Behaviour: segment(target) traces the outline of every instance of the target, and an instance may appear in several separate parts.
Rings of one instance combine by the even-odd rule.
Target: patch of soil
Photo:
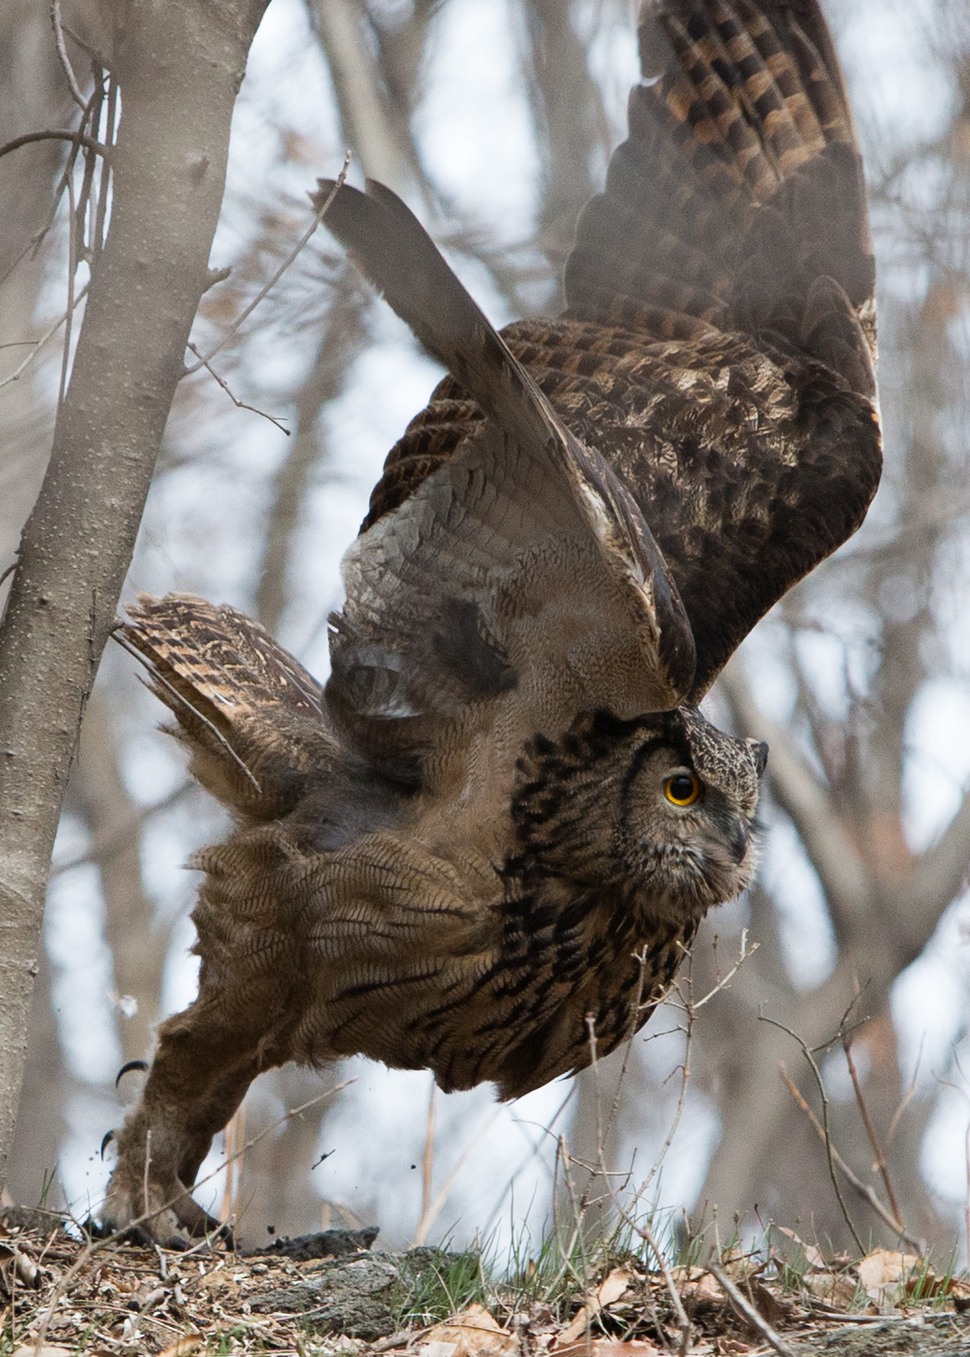
[[[794,1351],[801,1357],[873,1357],[967,1357],[970,1352],[970,1323],[966,1316],[946,1315],[921,1315],[906,1319],[842,1327],[821,1337],[816,1334],[807,1344],[793,1343]]]

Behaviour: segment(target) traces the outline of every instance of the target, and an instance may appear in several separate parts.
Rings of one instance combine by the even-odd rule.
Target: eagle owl
[[[140,599],[122,630],[173,713],[195,777],[235,814],[232,834],[194,859],[203,877],[194,916],[202,967],[197,1001],[164,1023],[140,1103],[122,1128],[103,1216],[166,1240],[216,1225],[189,1195],[202,1159],[259,1071],[292,1060],[314,1065],[357,1052],[402,1068],[430,1068],[446,1091],[492,1080],[508,1099],[585,1065],[640,1028],[670,982],[706,910],[738,894],[752,875],[755,813],[766,747],[717,731],[697,709],[719,670],[762,613],[858,527],[879,481],[880,443],[874,374],[873,265],[861,168],[836,57],[816,0],[646,0],[638,27],[645,76],[629,97],[629,137],[612,155],[605,188],[582,212],[565,272],[566,309],[555,319],[525,320],[496,333],[407,208],[385,187],[319,186],[328,226],[448,375],[390,453],[360,533],[343,560],[346,602],[331,626],[332,673],[323,687],[242,613],[185,596]]]

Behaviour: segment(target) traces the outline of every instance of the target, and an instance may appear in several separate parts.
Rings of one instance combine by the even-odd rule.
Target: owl
[[[140,599],[120,631],[173,716],[196,779],[233,812],[233,832],[193,860],[203,877],[194,914],[201,963],[198,999],[163,1025],[140,1102],[120,1130],[103,1219],[172,1243],[218,1226],[190,1195],[202,1159],[259,1071],[290,1061],[313,1065],[358,1052],[395,1067],[430,1069],[445,1091],[491,1082],[509,1099],[584,1066],[639,1030],[670,983],[706,911],[740,893],[752,876],[764,745],[716,730],[697,708],[722,666],[762,613],[858,527],[878,484],[881,456],[875,381],[874,275],[861,166],[835,54],[816,0],[646,0],[638,23],[644,80],[629,97],[629,138],[613,153],[604,190],[582,212],[565,272],[565,311],[493,329],[408,208],[386,187],[319,184],[325,223],[448,375],[390,453],[359,535],[344,558],[345,605],[331,620],[331,674],[322,686],[243,613],[186,596]]]

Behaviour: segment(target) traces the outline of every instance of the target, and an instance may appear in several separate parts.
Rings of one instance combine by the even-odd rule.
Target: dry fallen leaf
[[[628,1288],[633,1274],[626,1270],[617,1268],[613,1270],[587,1299],[569,1325],[560,1334],[557,1351],[574,1342],[586,1333],[590,1322],[596,1315],[623,1296]]]
[[[868,1296],[880,1311],[896,1308],[910,1291],[914,1272],[922,1269],[921,1260],[914,1255],[906,1255],[896,1251],[877,1249],[868,1255],[858,1263],[855,1270]]]
[[[779,1233],[791,1240],[801,1251],[808,1265],[813,1268],[820,1271],[825,1270],[828,1265],[822,1252],[814,1245],[808,1243],[802,1239],[793,1231],[785,1227],[776,1227]]]
[[[843,1274],[830,1272],[822,1272],[806,1275],[802,1280],[802,1287],[818,1301],[842,1312],[851,1309],[856,1296],[857,1286],[853,1279]]]
[[[782,1299],[755,1277],[750,1277],[742,1287],[761,1317],[775,1328],[791,1317],[793,1309],[792,1303]]]
[[[188,1357],[202,1346],[204,1340],[201,1334],[193,1333],[182,1336],[172,1345],[159,1354],[159,1357]]]
[[[736,1338],[718,1337],[715,1341],[715,1351],[718,1357],[743,1357],[755,1350],[752,1346]]]
[[[693,1303],[702,1302],[714,1303],[720,1305],[725,1303],[725,1297],[715,1278],[705,1269],[698,1267],[676,1267],[670,1270],[672,1278],[683,1300]]]
[[[958,1313],[965,1313],[970,1307],[970,1282],[956,1278],[949,1278],[945,1286],[946,1294],[954,1300],[954,1307]]]
[[[419,1357],[513,1357],[518,1351],[518,1339],[502,1327],[483,1306],[474,1305],[448,1322],[432,1328],[418,1349]]]

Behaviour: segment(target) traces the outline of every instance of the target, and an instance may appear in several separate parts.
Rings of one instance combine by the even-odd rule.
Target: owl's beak
[[[729,841],[729,850],[733,861],[737,866],[742,862],[747,851],[750,833],[748,824],[744,820],[738,819],[733,829]]]
[[[768,762],[769,746],[765,741],[759,741],[749,740],[748,743],[753,756],[757,774],[760,779],[764,773]]]

